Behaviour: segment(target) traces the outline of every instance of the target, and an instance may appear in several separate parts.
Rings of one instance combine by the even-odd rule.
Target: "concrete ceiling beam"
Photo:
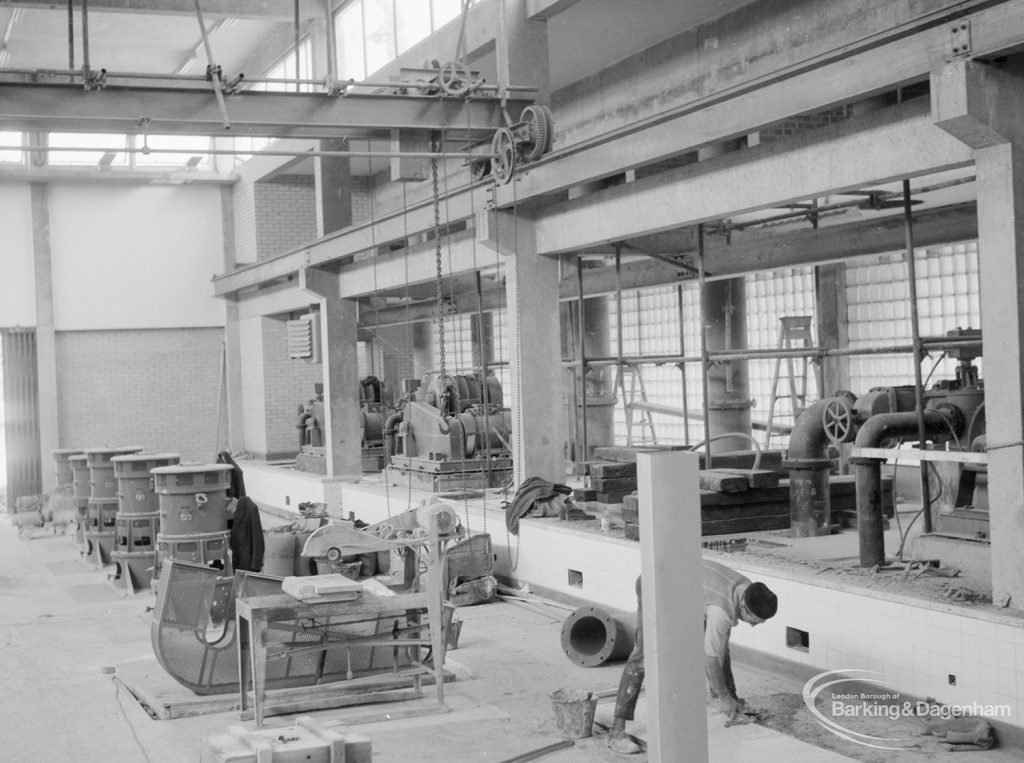
[[[324,5],[318,0],[202,0],[201,6],[204,17],[210,18],[225,17],[270,20],[293,21],[297,1],[301,20],[323,17]],[[196,16],[194,0],[89,0],[88,9],[92,12],[120,12],[141,15],[181,15]],[[0,8],[21,8],[66,13],[66,9],[51,0],[0,0]]]
[[[445,130],[450,135],[464,136],[469,131],[487,136],[504,123],[501,101],[497,98],[441,99],[425,96],[377,95],[353,94],[337,98],[327,95],[272,92],[247,92],[225,98],[231,129],[225,131],[223,119],[212,90],[145,87],[110,87],[97,91],[85,91],[81,85],[9,83],[0,85],[0,130],[45,130],[90,132],[174,134],[310,138],[378,135],[383,141],[389,138],[391,128]],[[523,108],[528,102],[513,102],[511,108]]]
[[[933,124],[927,102],[922,99],[796,135],[788,140],[724,154],[713,159],[600,191],[576,200],[546,206],[535,222],[539,252],[546,254],[580,251],[625,239],[854,189],[966,166],[974,162],[970,149]]]
[[[714,235],[707,237],[705,251],[708,272],[713,277],[732,277],[769,269],[821,264],[860,256],[900,250],[905,246],[904,217],[900,214],[882,218],[874,217],[822,228],[810,228],[779,233],[754,234],[731,244]],[[612,293],[618,288],[633,289],[692,279],[692,271],[687,267],[695,264],[695,253],[683,252],[678,266],[651,259],[623,264],[618,279],[612,267],[584,269],[584,293],[589,296]],[[915,245],[922,247],[977,238],[977,204],[969,203],[920,211],[914,213]],[[578,297],[577,279],[574,274],[560,281],[560,300],[572,300]]]

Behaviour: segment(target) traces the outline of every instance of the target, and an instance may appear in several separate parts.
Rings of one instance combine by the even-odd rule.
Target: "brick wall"
[[[256,219],[255,214],[255,195],[253,186],[237,183],[233,188],[232,200],[233,202],[236,261],[240,263],[252,263],[257,261]]]
[[[262,321],[262,342],[265,434],[266,452],[261,455],[271,458],[292,457],[299,450],[298,430],[296,426],[298,406],[313,397],[315,384],[323,379],[322,364],[305,362],[288,358],[286,344],[286,320],[264,317]]]
[[[371,218],[370,189],[369,178],[366,176],[357,176],[353,175],[351,178],[351,196],[353,224],[358,224],[367,221]],[[378,209],[381,208],[376,202],[374,206]]]
[[[140,445],[151,451],[180,453],[182,461],[211,462],[217,455],[218,410],[222,417],[220,428],[222,442],[226,432],[226,408],[219,405],[220,377],[223,330],[219,328],[57,332],[56,339],[59,447],[93,447]]]
[[[255,234],[258,259],[262,260],[290,250],[316,239],[317,230],[316,219],[316,203],[314,179],[311,175],[284,175],[268,180],[259,182],[254,185]]]

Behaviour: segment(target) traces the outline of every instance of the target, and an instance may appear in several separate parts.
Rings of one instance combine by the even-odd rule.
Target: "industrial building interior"
[[[1024,748],[1024,272],[1024,0],[645,0],[67,0],[0,1],[0,320],[7,527],[0,526],[0,662],[9,678],[4,760],[620,760],[606,728],[637,623],[637,578],[643,572],[647,681],[630,734],[639,760],[664,761],[1019,760]],[[718,561],[778,594],[778,613],[755,629],[738,624],[730,636],[739,690],[759,711],[726,719],[705,696],[694,585],[702,559]]]

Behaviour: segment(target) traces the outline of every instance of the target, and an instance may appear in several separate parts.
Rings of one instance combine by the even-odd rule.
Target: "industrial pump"
[[[444,376],[428,374],[400,403],[398,412],[389,417],[384,428],[385,451],[389,469],[435,491],[457,488],[478,488],[499,486],[511,476],[511,413],[504,408],[500,384],[494,376],[468,375]]]
[[[850,463],[854,466],[862,567],[884,563],[881,481],[881,464],[887,459],[882,451],[871,451],[906,440],[919,441],[921,425],[926,439],[937,449],[983,452],[986,448],[984,386],[972,361],[980,355],[980,332],[968,329],[949,332],[954,345],[946,354],[959,361],[954,380],[942,380],[923,392],[921,418],[916,411],[916,395],[914,386],[875,387],[859,397],[845,391],[812,404],[799,417],[791,434],[787,465],[790,471],[791,531],[796,536],[821,534],[828,531],[828,446],[854,442],[856,449]],[[931,465],[942,483],[936,520],[943,532],[987,537],[987,513],[974,496],[979,477],[984,480],[984,465],[937,462]]]

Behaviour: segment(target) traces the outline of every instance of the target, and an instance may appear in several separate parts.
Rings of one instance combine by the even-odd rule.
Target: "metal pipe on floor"
[[[583,667],[596,667],[610,660],[625,659],[633,649],[637,622],[635,613],[628,613],[596,606],[581,606],[568,615],[561,628],[561,645],[569,660]]]

